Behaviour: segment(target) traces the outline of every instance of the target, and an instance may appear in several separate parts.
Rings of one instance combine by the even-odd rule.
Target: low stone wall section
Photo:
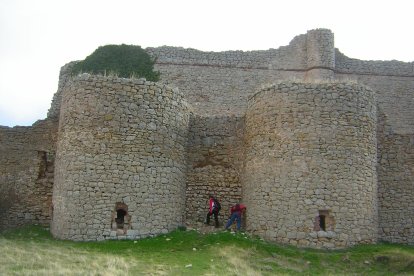
[[[292,40],[288,46],[283,46],[277,49],[250,51],[240,51],[206,52],[190,48],[174,47],[165,46],[156,48],[150,47],[145,49],[148,53],[156,59],[157,64],[167,64],[190,65],[207,66],[252,69],[291,69],[306,68],[306,62],[307,54],[306,47],[307,39],[306,35],[299,35]]]
[[[191,225],[197,222],[204,222],[208,209],[209,195],[212,194],[221,202],[222,209],[219,214],[219,218],[220,224],[224,224],[228,217],[230,207],[241,200],[241,188],[240,175],[243,153],[243,143],[244,117],[238,117],[234,116],[226,117],[212,117],[192,116],[190,122],[190,126],[188,146],[188,166],[186,200],[186,216],[187,222]]]
[[[166,233],[184,224],[185,196],[186,156],[185,151],[188,134],[189,108],[180,91],[159,84],[140,80],[94,76],[83,74],[73,79],[64,89],[59,128],[59,139],[56,158],[56,170],[53,197],[54,210],[51,230],[54,236],[63,239],[79,240],[132,239]]]
[[[294,72],[270,70],[231,68],[208,66],[186,65],[187,66],[172,64],[170,65],[156,64],[156,69],[161,72],[161,81],[173,87],[178,87],[191,105],[195,114],[203,117],[210,116],[214,117],[218,115],[231,117],[232,116],[243,117],[246,111],[248,98],[255,92],[265,86],[280,80],[286,79],[293,80],[302,80],[305,73],[302,71]]]
[[[391,125],[395,133],[404,135],[409,134],[414,134],[414,108],[412,108],[414,105],[414,77],[392,76],[368,75],[344,74],[336,74],[336,78],[339,80],[356,82],[365,84],[375,91],[378,105],[387,116],[387,124]]]
[[[46,226],[50,224],[52,194],[54,161],[57,133],[58,121],[49,119],[36,122],[32,127],[0,127],[0,218],[0,230],[4,230],[30,224],[40,224]]]
[[[378,128],[378,180],[379,230],[379,238],[384,241],[395,243],[409,244],[414,245],[414,178],[414,134],[399,134],[395,133],[388,123],[386,116],[382,113],[380,124]]]
[[[278,242],[307,247],[320,248],[341,248],[363,243],[374,243],[377,239],[378,212],[377,205],[376,146],[376,104],[374,92],[361,85],[345,83],[288,83],[279,83],[260,91],[250,98],[246,118],[245,140],[246,144],[246,155],[242,179],[243,199],[248,207],[247,227],[252,233]]]
[[[174,87],[178,87],[183,92],[196,113],[203,116],[214,116],[214,114],[243,116],[246,110],[248,98],[263,87],[275,82],[283,80],[291,80],[334,79],[345,82],[354,81],[367,85],[377,92],[378,105],[387,113],[396,133],[403,134],[414,133],[414,112],[412,108],[413,104],[414,84],[414,62],[386,61],[366,61],[349,58],[334,48],[334,38],[333,33],[325,29],[317,29],[295,37],[289,45],[274,49],[259,51],[250,51],[204,52],[192,49],[169,47],[149,48],[145,49],[153,56],[157,57],[156,69],[160,71],[162,81]]]
[[[407,76],[414,77],[414,62],[405,62],[394,60],[389,61],[373,60],[369,60],[369,61],[350,58],[345,55],[336,49],[335,67],[338,73],[348,73],[364,75],[372,75],[395,76]]]

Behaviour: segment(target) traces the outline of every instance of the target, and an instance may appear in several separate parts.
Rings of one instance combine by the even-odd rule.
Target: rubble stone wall
[[[190,128],[188,146],[188,166],[186,200],[186,219],[188,223],[200,221],[203,222],[206,218],[208,207],[209,195],[212,194],[221,202],[222,209],[219,215],[219,220],[220,224],[225,223],[228,217],[230,207],[241,200],[241,191],[240,174],[243,155],[243,143],[244,117],[238,117],[234,116],[226,117],[209,117],[193,116],[190,121]]]
[[[393,127],[393,131],[396,133],[405,135],[410,134],[414,134],[414,108],[412,108],[414,105],[414,73],[412,77],[396,76],[372,75],[342,74],[336,74],[336,79],[344,81],[358,82],[366,85],[373,89],[376,94],[378,105],[385,114],[387,114],[387,124],[389,124]]]
[[[150,54],[157,57],[157,69],[161,71],[161,80],[181,89],[194,108],[194,112],[203,116],[214,116],[218,114],[229,116],[235,115],[241,118],[246,113],[248,98],[264,86],[282,80],[307,80],[311,82],[317,79],[334,79],[338,81],[364,84],[372,88],[375,93],[378,107],[386,113],[386,123],[392,126],[394,134],[401,135],[412,141],[414,134],[414,71],[414,62],[386,61],[366,61],[349,58],[334,48],[333,34],[327,30],[310,30],[307,34],[295,37],[289,45],[275,49],[248,52],[236,51],[230,51],[217,53],[170,47],[151,48],[147,49]],[[410,165],[410,160],[405,159],[404,155],[399,154],[383,164],[381,170],[385,171],[388,166],[396,167]],[[405,184],[412,186],[414,182],[409,174],[399,176]],[[379,185],[386,186],[394,184],[381,179],[385,175],[381,174],[378,179]],[[410,214],[409,220],[414,218],[411,214],[395,213],[396,217],[404,217]],[[214,182],[214,180],[205,179],[199,182]],[[383,220],[392,216],[379,216]],[[390,222],[383,221],[387,224],[393,224]]]
[[[73,61],[61,67],[59,77],[58,87],[57,91],[54,95],[52,100],[50,109],[48,111],[47,117],[50,118],[59,119],[62,98],[63,94],[63,90],[65,86],[71,78],[71,71],[73,67],[74,64],[76,64],[76,61]]]
[[[0,218],[0,230],[9,229],[24,225],[33,224],[49,225],[50,221],[53,178],[53,171],[57,131],[57,121],[53,120],[43,120],[36,123],[31,127],[0,127]]]
[[[142,80],[137,80],[101,77],[84,74],[75,78],[66,86],[63,94],[59,128],[59,138],[57,147],[55,180],[53,194],[53,207],[52,234],[58,238],[76,240],[89,240],[139,238],[168,232],[184,224],[186,160],[185,148],[188,135],[189,111],[188,106],[181,93],[166,86]]]
[[[59,145],[55,183],[55,214],[53,228],[56,236],[78,240],[138,237],[164,232],[183,222],[183,216],[189,222],[203,220],[207,207],[207,195],[213,193],[223,202],[222,221],[231,204],[250,192],[248,177],[255,177],[263,183],[260,201],[249,201],[247,220],[263,215],[259,211],[263,204],[274,206],[280,198],[269,183],[295,183],[292,192],[306,212],[306,222],[303,229],[286,218],[274,217],[286,222],[285,229],[278,228],[272,232],[272,225],[261,218],[255,231],[266,237],[299,245],[320,247],[343,246],[376,240],[370,229],[377,203],[372,198],[374,192],[363,182],[372,181],[367,176],[372,164],[371,146],[378,140],[378,231],[380,239],[394,242],[413,243],[413,234],[409,227],[414,219],[412,202],[413,190],[412,152],[414,141],[414,62],[384,61],[366,61],[349,58],[334,48],[334,33],[325,29],[316,29],[295,37],[289,45],[274,49],[255,51],[202,52],[197,50],[172,47],[146,48],[149,54],[157,58],[155,68],[161,72],[161,84],[123,79],[83,76],[72,79],[70,72],[73,61],[62,67],[58,87],[46,120],[37,122],[31,127],[0,128],[0,215],[5,218],[0,224],[1,230],[29,223],[47,224],[50,220],[50,205],[56,147],[57,140]],[[348,156],[339,145],[332,142],[339,136],[354,142],[355,135],[370,135],[371,117],[354,118],[362,109],[346,112],[342,110],[366,102],[371,109],[371,103],[368,99],[369,90],[351,83],[365,84],[374,91],[377,106],[383,113],[378,120],[377,140],[372,140],[372,145],[358,144],[364,151],[370,149],[364,166],[357,151],[355,160]],[[322,197],[344,199],[344,181],[357,183],[349,188],[351,196],[356,190],[368,193],[366,197],[356,196],[367,212],[355,215],[355,208],[347,215],[333,203],[331,209],[319,209]],[[273,160],[277,148],[284,155],[277,165],[287,166],[287,172],[265,166],[249,175],[260,158]],[[328,226],[335,226],[335,231],[316,231],[322,222],[314,222],[314,231],[308,232],[310,225],[309,219],[316,211]],[[168,206],[166,195],[172,199],[178,213],[160,212],[159,205]],[[260,121],[278,123],[282,119],[288,130],[281,130],[254,123]],[[252,140],[252,135],[267,127],[271,132],[262,134],[270,142]],[[283,89],[280,83],[270,92],[255,93],[280,81],[288,81]],[[344,83],[330,87],[318,84],[322,79]],[[340,184],[340,193],[332,193],[327,182]],[[348,172],[360,164],[362,169],[350,179]],[[345,221],[351,225],[358,224],[355,233],[342,225]],[[323,124],[336,135],[334,140],[319,124]],[[261,115],[252,110],[254,106],[270,112]],[[125,212],[123,227],[115,222]],[[287,237],[284,230],[299,227]],[[321,178],[328,188],[315,185]],[[138,215],[137,209],[142,207],[149,211]],[[263,151],[263,155],[254,156],[255,149]],[[343,171],[338,170],[344,163],[350,162]],[[270,93],[269,103],[261,97]],[[349,90],[349,95],[334,97]],[[370,209],[363,206],[372,200]],[[303,204],[303,193],[309,202]],[[179,92],[165,86],[178,87]],[[57,127],[60,118],[59,140]],[[291,83],[298,83],[295,91]],[[291,152],[291,145],[298,146]],[[299,171],[293,172],[298,163]],[[281,174],[271,175],[273,170]],[[345,195],[346,202],[352,201]],[[336,227],[339,218],[340,228]],[[295,140],[285,139],[292,136]],[[362,215],[369,217],[361,220]]]
[[[371,75],[394,76],[409,76],[413,77],[414,73],[414,62],[405,62],[394,60],[389,61],[385,61],[361,60],[348,57],[342,53],[337,49],[335,49],[335,68],[338,73],[346,73],[362,75]]]
[[[402,134],[395,133],[382,113],[380,125],[378,127],[378,177],[379,181],[378,185],[379,225],[379,236],[381,240],[394,243],[414,244],[414,200],[414,135]]]
[[[262,90],[250,98],[246,118],[245,140],[246,144],[246,154],[242,180],[243,198],[248,207],[247,227],[250,231],[271,240],[295,245],[325,248],[344,247],[362,243],[376,243],[378,222],[377,213],[376,138],[376,104],[374,92],[363,86],[345,83],[294,83],[283,82]]]
[[[292,72],[284,71],[256,69],[228,68],[209,66],[185,65],[169,64],[171,65],[157,64],[157,68],[161,73],[161,77],[162,81],[173,87],[178,87],[185,95],[194,110],[194,113],[203,117],[220,115],[221,116],[233,116],[242,117],[246,110],[248,97],[265,85],[270,84],[282,79],[288,79],[292,80],[296,79],[303,80],[305,72],[301,71],[296,71]]]
[[[413,225],[414,217],[414,207],[412,198],[414,198],[413,156],[414,142],[414,77],[402,76],[368,75],[346,74],[336,74],[338,79],[357,81],[366,84],[376,92],[377,104],[383,115],[378,117],[378,126],[381,130],[378,134],[378,159],[377,170],[378,176],[379,238],[388,242],[414,243]],[[397,66],[400,62],[389,62],[388,64]],[[372,64],[381,64],[386,62],[372,62]],[[400,72],[395,67],[395,73]]]
[[[302,80],[306,78],[320,78],[325,79],[327,74],[331,76],[334,68],[334,56],[333,33],[329,30],[323,29],[311,30],[306,34],[295,37],[288,46],[268,50],[243,52],[242,51],[206,52],[190,49],[171,47],[147,48],[148,53],[156,58],[156,69],[161,72],[161,81],[165,82],[174,87],[179,87],[194,108],[194,112],[203,116],[214,116],[218,114],[226,116],[243,116],[246,110],[248,97],[262,87],[280,80]]]

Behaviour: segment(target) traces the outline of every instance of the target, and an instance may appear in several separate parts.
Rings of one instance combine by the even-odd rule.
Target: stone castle
[[[226,220],[229,206],[239,201],[247,205],[246,228],[250,232],[272,241],[312,248],[340,248],[382,240],[395,243],[414,244],[414,64],[395,61],[363,61],[349,58],[334,48],[334,34],[327,29],[315,29],[294,38],[288,46],[262,51],[201,52],[197,50],[171,47],[147,48],[147,52],[157,59],[155,69],[161,72],[161,82],[83,74],[71,78],[70,71],[74,61],[62,67],[57,91],[46,119],[37,122],[30,127],[0,127],[0,197],[1,230],[28,224],[51,225],[51,232],[57,238],[75,240],[134,239],[166,233],[186,224],[193,225],[206,217],[208,196],[211,192],[222,202],[221,221]]]

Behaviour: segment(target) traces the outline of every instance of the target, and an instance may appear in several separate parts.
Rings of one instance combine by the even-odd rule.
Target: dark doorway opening
[[[123,209],[119,209],[115,211],[117,212],[117,217],[115,219],[117,225],[117,229],[122,229],[124,228],[125,216],[128,213]]]
[[[325,215],[320,215],[319,218],[319,224],[320,230],[325,231],[326,231],[326,219]]]
[[[128,207],[125,203],[119,202],[115,203],[115,207],[112,212],[111,221],[111,227],[112,231],[116,231],[116,235],[125,235],[130,228],[131,230],[131,217],[128,211]]]
[[[335,220],[331,213],[330,214],[330,210],[319,210],[319,213],[317,217],[315,217],[314,226],[314,231],[334,231],[335,225]]]

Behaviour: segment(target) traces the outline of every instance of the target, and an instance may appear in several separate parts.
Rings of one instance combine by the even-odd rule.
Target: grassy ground
[[[39,227],[28,227],[0,234],[0,275],[414,275],[414,247],[388,244],[358,246],[347,250],[327,251],[297,248],[272,244],[243,234],[232,234],[228,232],[201,234],[195,231],[176,231],[167,235],[135,241],[75,242],[54,240],[46,229]]]

